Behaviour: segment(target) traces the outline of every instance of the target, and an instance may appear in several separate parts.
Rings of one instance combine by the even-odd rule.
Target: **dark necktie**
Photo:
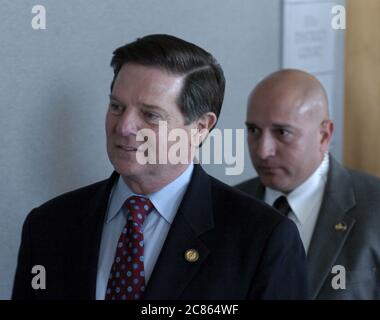
[[[145,289],[144,256],[144,240],[142,230],[143,223],[148,213],[153,209],[153,205],[149,199],[138,196],[132,196],[126,200],[124,205],[127,209],[127,222],[120,236],[116,250],[115,258],[111,270],[108,282],[105,299],[108,300],[135,300],[140,299]]]
[[[277,200],[273,203],[273,207],[277,209],[281,213],[285,216],[288,216],[291,210],[291,208],[288,202],[286,197],[285,196],[281,196],[276,199]]]

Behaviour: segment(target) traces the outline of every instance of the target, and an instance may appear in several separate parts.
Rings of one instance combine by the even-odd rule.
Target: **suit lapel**
[[[315,299],[324,282],[328,276],[356,220],[346,214],[355,204],[355,198],[350,179],[349,173],[330,156],[330,163],[329,172],[321,207],[310,245],[307,256],[310,298]]]
[[[102,231],[110,193],[113,185],[116,179],[119,175],[114,171],[109,179],[99,183],[99,185],[92,198],[87,200],[91,203],[85,211],[81,213],[81,234],[82,260],[80,273],[82,276],[82,282],[77,288],[83,293],[79,295],[85,299],[95,299],[96,295],[96,284],[98,260],[99,254]]]
[[[206,245],[199,238],[203,233],[214,227],[212,208],[211,181],[208,176],[199,165],[195,165],[193,175],[191,181],[171,227],[148,284],[144,299],[178,299],[199,270],[202,264],[210,252]],[[197,261],[192,262],[186,261],[185,254],[188,249],[194,249],[199,253],[199,257]]]

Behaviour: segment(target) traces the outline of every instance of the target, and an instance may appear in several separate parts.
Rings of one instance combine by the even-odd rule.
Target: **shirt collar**
[[[173,221],[179,206],[186,191],[187,187],[190,182],[194,166],[192,162],[181,175],[158,191],[146,196],[153,204],[155,209],[170,225]],[[111,193],[106,223],[109,223],[120,211],[126,199],[131,196],[135,195],[122,178],[120,175]]]
[[[194,166],[192,162],[185,171],[178,177],[173,181],[158,191],[149,195],[149,199],[153,202],[155,208],[166,221],[171,224],[177,212],[179,206],[190,182]]]
[[[313,201],[312,200],[318,192],[323,192],[327,180],[327,176],[329,165],[329,158],[327,152],[322,162],[319,166],[310,177],[295,189],[287,195],[277,190],[266,187],[265,192],[265,202],[272,205],[277,198],[282,195],[286,196],[287,199],[292,211],[301,224],[305,222],[308,217],[308,213],[307,210],[304,210],[306,204]]]

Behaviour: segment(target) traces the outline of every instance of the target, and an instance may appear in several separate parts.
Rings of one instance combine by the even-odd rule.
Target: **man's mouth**
[[[117,148],[127,152],[132,152],[137,151],[137,148],[133,146],[117,145],[116,146]]]
[[[272,173],[277,171],[281,168],[274,166],[258,166],[258,170],[265,173]]]

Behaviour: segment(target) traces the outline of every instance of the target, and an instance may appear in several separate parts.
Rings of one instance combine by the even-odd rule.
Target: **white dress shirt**
[[[288,202],[291,208],[291,211],[288,216],[292,221],[294,221],[297,227],[306,252],[307,254],[322,202],[328,172],[329,164],[328,154],[326,154],[321,164],[309,178],[295,189],[287,195],[279,191],[266,187],[265,190],[265,196],[264,201],[268,204],[272,206],[275,200],[282,195],[286,196]]]

